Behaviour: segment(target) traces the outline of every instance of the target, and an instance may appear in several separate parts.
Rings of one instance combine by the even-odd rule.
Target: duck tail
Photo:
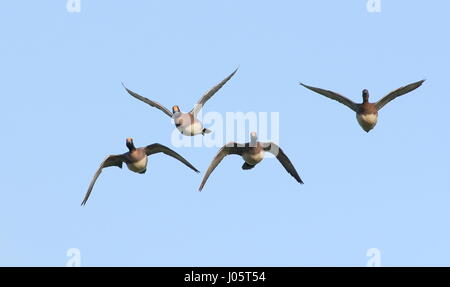
[[[208,134],[212,132],[211,130],[204,128],[202,131],[202,135]]]
[[[244,170],[248,170],[254,168],[255,166],[256,165],[251,165],[245,162],[244,163],[242,166],[243,171]]]

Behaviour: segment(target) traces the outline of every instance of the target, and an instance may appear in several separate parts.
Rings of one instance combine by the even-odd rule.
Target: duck
[[[369,102],[369,91],[366,89],[362,90],[362,95],[363,103],[356,103],[349,99],[337,93],[332,91],[310,86],[301,83],[299,84],[308,89],[344,104],[355,112],[357,120],[362,129],[368,133],[370,131],[376,126],[378,119],[378,112],[388,103],[398,97],[406,94],[416,89],[422,85],[425,79],[401,87],[392,91],[376,102]]]
[[[230,142],[223,146],[219,151],[212,161],[207,170],[199,187],[199,191],[203,191],[202,190],[210,175],[223,159],[225,157],[229,155],[240,155],[244,161],[242,168],[244,170],[249,170],[253,168],[264,159],[265,152],[269,152],[276,156],[278,160],[289,174],[299,183],[303,185],[303,182],[291,161],[289,159],[280,147],[276,144],[272,142],[259,142],[257,136],[256,132],[250,132],[250,142],[243,144],[234,142]]]
[[[190,163],[178,153],[167,147],[158,143],[151,144],[144,147],[136,148],[132,138],[126,138],[126,145],[129,151],[123,154],[109,155],[105,158],[94,175],[90,183],[87,191],[81,205],[84,206],[89,198],[95,183],[104,168],[115,166],[121,168],[124,162],[130,171],[140,174],[145,174],[147,170],[148,156],[161,152],[178,160],[199,174],[199,171]]]
[[[145,103],[162,111],[168,116],[173,119],[176,127],[180,133],[186,136],[194,136],[200,134],[204,135],[212,132],[210,129],[204,128],[202,122],[197,119],[197,115],[207,101],[220,89],[234,76],[238,69],[236,69],[222,81],[216,85],[203,95],[195,105],[193,109],[187,113],[182,112],[178,105],[174,105],[171,111],[157,102],[153,101],[134,92],[129,89],[122,83],[123,86],[128,93],[135,98]]]

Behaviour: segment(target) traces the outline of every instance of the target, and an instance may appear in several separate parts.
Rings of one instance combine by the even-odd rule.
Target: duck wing
[[[237,71],[239,69],[235,69],[231,74],[218,84],[211,89],[201,97],[194,107],[194,108],[189,112],[195,116],[196,116],[206,102],[220,89],[224,86],[226,82],[232,78]]]
[[[147,156],[157,153],[161,152],[174,158],[178,160],[196,172],[199,173],[199,171],[190,163],[183,157],[179,154],[171,149],[165,146],[158,143],[157,143],[146,146],[144,149]]]
[[[420,87],[425,80],[420,80],[422,81],[415,82],[405,86],[403,86],[397,89],[392,91],[375,103],[376,106],[379,111],[382,108],[388,103],[394,99],[400,96],[410,92]]]
[[[303,184],[303,181],[301,179],[294,166],[287,156],[280,147],[276,144],[272,142],[270,143],[262,143],[264,147],[264,150],[271,153],[276,156],[276,157],[289,174],[293,176],[300,184]]]
[[[122,169],[122,165],[125,159],[123,154],[119,155],[110,155],[106,157],[94,175],[90,183],[86,194],[81,204],[82,206],[85,205],[92,191],[94,185],[97,179],[101,173],[103,168],[111,167],[112,166],[116,166]]]
[[[354,111],[357,112],[359,108],[359,104],[355,103],[351,100],[337,93],[332,91],[314,87],[306,85],[302,83],[299,84],[317,93],[325,96],[329,98],[337,101],[345,105]]]
[[[199,187],[200,192],[203,188],[210,175],[222,160],[222,159],[228,155],[234,154],[238,155],[242,155],[245,149],[245,147],[234,142],[230,142],[222,147],[216,155],[209,166],[207,170]]]
[[[145,103],[162,111],[167,115],[172,118],[173,114],[171,111],[157,102],[153,101],[134,92],[130,90],[122,83],[123,86],[128,93],[135,98]]]

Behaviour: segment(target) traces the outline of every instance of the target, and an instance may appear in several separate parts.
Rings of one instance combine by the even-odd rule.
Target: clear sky
[[[2,150],[0,228],[0,266],[64,266],[69,258],[66,253],[69,248],[80,249],[82,266],[366,266],[369,248],[379,249],[382,266],[450,265],[449,112],[449,1],[381,1],[381,13],[368,13],[365,1],[208,1],[130,1],[82,0],[80,13],[68,13],[65,1],[3,1],[0,7],[0,68],[1,84],[0,126]],[[250,171],[241,171],[242,159],[231,155],[215,170],[201,193],[196,192],[204,172],[217,151],[216,147],[174,147],[171,142],[172,126],[167,116],[129,96],[120,85],[122,81],[130,88],[169,107],[175,104],[188,111],[202,94],[236,68],[240,71],[205,105],[204,112],[275,112],[279,114],[279,142],[296,167],[306,184],[300,186],[275,159],[267,159]],[[151,156],[146,175],[133,174],[126,169],[108,168],[102,173],[86,206],[79,207],[93,174],[106,155],[126,152],[125,137],[133,137],[137,146],[158,142],[173,148],[203,172],[196,174],[175,160],[163,155]],[[424,78],[428,79],[421,88],[388,104],[380,113],[378,125],[368,135],[360,128],[352,111],[340,104],[299,86],[299,82],[334,90],[360,102],[362,89],[367,88],[375,100],[396,88]]]

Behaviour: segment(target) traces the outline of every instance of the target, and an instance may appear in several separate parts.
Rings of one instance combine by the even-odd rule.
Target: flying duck
[[[99,167],[91,181],[86,194],[81,204],[81,205],[85,205],[90,195],[94,185],[103,168],[114,166],[121,168],[123,163],[126,163],[128,169],[134,172],[141,174],[145,173],[147,168],[148,156],[161,152],[177,159],[193,170],[199,172],[196,168],[180,155],[166,146],[156,143],[149,145],[145,147],[137,148],[134,145],[132,138],[126,138],[126,145],[129,151],[123,154],[115,155],[110,155],[106,157]]]
[[[332,91],[309,86],[302,83],[299,83],[303,86],[315,92],[337,101],[345,105],[351,109],[356,112],[356,117],[360,126],[367,132],[374,128],[377,123],[378,115],[378,111],[382,108],[388,103],[394,99],[400,96],[410,92],[420,87],[425,80],[422,80],[417,82],[404,86],[392,91],[377,102],[371,103],[369,101],[369,93],[367,89],[364,89],[362,92],[363,103],[359,104],[355,103],[349,99],[339,94]]]
[[[188,136],[192,136],[200,134],[204,135],[211,132],[211,130],[204,128],[202,123],[196,118],[198,113],[206,102],[230,79],[232,78],[237,71],[237,69],[231,73],[231,74],[218,84],[211,89],[201,97],[194,107],[189,113],[185,113],[181,112],[179,106],[175,105],[172,108],[172,113],[170,110],[158,103],[142,96],[130,90],[122,83],[124,87],[129,94],[137,99],[142,101],[153,107],[157,108],[173,119],[176,127],[182,134]]]
[[[265,151],[274,154],[289,174],[291,174],[301,185],[303,183],[295,168],[289,159],[277,144],[270,142],[265,143],[257,141],[257,134],[253,131],[251,134],[251,141],[244,144],[242,144],[231,142],[222,147],[214,158],[204,176],[199,188],[199,192],[202,190],[209,176],[225,156],[234,154],[239,155],[244,159],[244,163],[242,166],[242,170],[248,170],[254,168],[256,164],[257,164],[263,160]]]

